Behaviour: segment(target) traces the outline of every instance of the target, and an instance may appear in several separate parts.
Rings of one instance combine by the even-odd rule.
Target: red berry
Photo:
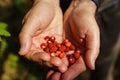
[[[58,43],[55,45],[59,48],[62,46],[60,45],[62,44]]]
[[[54,41],[53,44],[57,46],[59,43],[56,41]]]
[[[70,47],[71,50],[75,50],[75,47],[72,43]]]
[[[71,42],[67,41],[69,42],[65,42],[65,46],[70,47],[71,46]]]
[[[65,52],[68,52],[70,50],[69,47],[66,47]]]
[[[80,55],[80,50],[77,50],[74,52],[74,56],[76,59],[80,57],[81,53]]]
[[[60,51],[56,51],[56,56],[58,57],[61,52]]]
[[[48,36],[47,35],[44,39],[47,41],[48,41],[50,37]]]
[[[55,37],[53,36],[52,36],[48,39],[53,42],[55,41]]]
[[[50,48],[56,45],[52,44],[54,43],[49,43],[48,46]]]
[[[39,46],[43,49],[45,49],[47,45],[46,43],[43,43]]]
[[[78,59],[80,57],[80,53],[78,52],[76,52],[73,54],[76,59]]]
[[[60,59],[61,57],[61,59],[65,57],[65,54],[64,53],[60,53],[58,56]]]
[[[49,53],[49,49],[50,51],[49,47],[47,47],[43,50],[47,53]]]
[[[69,60],[70,65],[71,64],[75,63],[75,58],[74,57],[70,57]]]
[[[57,55],[54,53],[50,53],[51,58],[52,57],[55,57]]]
[[[64,52],[66,48],[64,45],[61,45],[61,47],[59,47],[59,51]]]
[[[48,39],[47,44],[53,43],[49,40]]]
[[[58,48],[54,45],[51,47],[50,48],[50,52],[56,52]]]
[[[64,43],[69,42],[69,41],[70,40],[66,39],[62,42]]]

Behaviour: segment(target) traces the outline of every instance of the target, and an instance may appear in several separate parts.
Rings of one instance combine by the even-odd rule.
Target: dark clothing
[[[119,0],[100,0],[99,3],[100,1],[99,11],[102,11],[109,8],[110,7],[114,5],[118,5],[120,2]],[[60,0],[61,6],[64,12],[66,10],[72,0]]]
[[[96,69],[97,70],[93,71],[93,75],[92,80],[113,80],[112,77],[113,70],[114,68],[115,62],[119,53],[120,53],[120,0],[101,0],[101,4],[98,10],[97,15],[97,19],[99,26],[101,35],[101,39],[100,54],[97,60],[96,65]],[[101,76],[103,77],[100,77]]]
[[[91,77],[91,80],[113,80],[111,74],[112,76],[112,70],[114,69],[114,65],[118,55],[119,52],[120,54],[120,0],[101,0],[100,5],[96,13],[96,18],[98,19],[96,19],[98,23],[100,29],[101,39],[100,54],[96,62],[96,69],[94,71],[90,71],[91,75],[90,73],[91,76],[88,76],[88,71],[86,75],[86,72],[80,75],[80,77],[75,80],[90,80]],[[63,11],[65,11],[69,5],[70,4],[70,0],[61,0],[61,6],[63,9]]]

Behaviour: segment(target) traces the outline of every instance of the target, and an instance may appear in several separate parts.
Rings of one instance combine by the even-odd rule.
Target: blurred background
[[[18,53],[20,46],[18,36],[20,31],[22,27],[22,25],[21,23],[24,16],[31,7],[32,5],[32,0],[0,0],[0,80],[45,80],[45,75],[48,70],[48,68],[39,66],[38,64],[28,60],[23,57],[19,56]],[[120,60],[118,59],[116,63],[116,64],[115,68],[113,72],[114,78],[116,80],[120,80]],[[120,59],[120,56],[119,57]]]

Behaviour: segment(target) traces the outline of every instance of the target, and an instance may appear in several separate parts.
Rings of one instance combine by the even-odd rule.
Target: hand
[[[81,51],[83,52],[81,57],[76,61],[76,63],[71,66],[63,75],[65,80],[70,80],[74,78],[84,71],[85,71],[88,66],[91,70],[95,69],[95,61],[98,55],[99,51],[99,47],[100,39],[98,26],[95,19],[95,14],[96,8],[95,4],[91,1],[81,1],[83,0],[74,2],[73,3],[67,11],[64,17],[65,19],[66,32],[67,32],[66,36],[70,38],[75,44],[76,46],[80,48]],[[67,34],[71,34],[70,36]],[[69,27],[69,32],[68,30]],[[84,50],[86,51],[83,51],[83,49]],[[71,73],[73,74],[68,74]]]
[[[58,72],[54,71],[49,72],[49,75],[48,73],[47,78],[51,77],[51,80],[61,80],[59,79],[66,80],[72,80],[76,77],[81,73],[85,71],[88,66],[91,70],[95,69],[95,61],[98,55],[99,51],[99,47],[100,39],[98,26],[95,19],[95,14],[96,8],[95,4],[91,1],[87,0],[86,1],[78,0],[80,1],[76,0],[77,1],[73,1],[70,6],[67,10],[64,16],[64,26],[66,31],[66,37],[76,45],[76,47],[80,47],[79,48],[82,53],[82,56],[77,60],[75,64],[71,65],[66,72],[62,74]]]
[[[24,56],[29,59],[39,63],[44,62],[45,65],[50,66],[48,67],[54,66],[58,67],[58,69],[62,72],[66,71],[67,69],[67,67],[65,63],[64,63],[66,59],[64,59],[62,60],[56,57],[52,57],[52,58],[40,48],[40,44],[44,42],[44,37],[49,35],[50,36],[55,36],[58,42],[62,42],[63,36],[63,16],[60,8],[59,5],[52,0],[51,1],[47,0],[41,0],[39,1],[34,3],[34,5],[30,11],[28,12],[23,21],[24,24],[22,29],[20,33],[20,39],[21,47],[19,53],[19,54]]]

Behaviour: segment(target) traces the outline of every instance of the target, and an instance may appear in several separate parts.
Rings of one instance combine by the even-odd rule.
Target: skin
[[[67,10],[64,16],[64,28],[66,33],[66,37],[70,39],[77,47],[80,47],[80,51],[81,51],[83,55],[71,66],[68,69],[64,74],[52,70],[48,73],[47,78],[47,79],[52,80],[72,80],[76,77],[81,73],[85,71],[87,67],[92,70],[96,69],[95,68],[95,61],[99,53],[99,47],[100,41],[99,37],[100,37],[99,33],[99,29],[97,24],[95,18],[96,5],[91,1],[83,1],[75,2],[73,1]]]
[[[63,16],[60,8],[58,4],[54,2],[51,2],[46,0],[43,0],[39,1],[35,1],[33,6],[30,10],[26,15],[23,20],[23,27],[20,33],[20,41],[21,47],[19,53],[20,55],[24,56],[30,60],[32,60],[41,64],[41,62],[45,62],[42,64],[48,65],[46,66],[52,67],[54,66],[58,68],[60,72],[65,72],[67,69],[67,62],[66,58],[62,59],[62,60],[56,57],[51,57],[40,48],[40,44],[44,42],[45,42],[44,37],[47,35],[51,36],[55,36],[58,42],[62,42],[63,38]]]
[[[100,42],[99,35],[99,29],[97,24],[95,18],[96,5],[91,1],[89,0],[85,0],[73,1],[63,16],[59,5],[59,0],[56,1],[56,2],[53,0],[35,0],[34,5],[30,11],[28,12],[23,21],[24,24],[20,34],[20,39],[21,47],[19,53],[20,55],[24,56],[29,59],[35,61],[39,63],[44,61],[44,64],[50,67],[56,66],[55,67],[59,70],[53,70],[51,69],[48,73],[46,77],[46,79],[53,80],[72,80],[76,77],[81,73],[86,70],[87,67],[91,69],[91,70],[95,69],[95,61],[99,53],[99,46]],[[56,57],[51,57],[46,53],[45,53],[40,49],[39,44],[43,42],[44,42],[44,36],[46,36],[47,35],[52,35],[56,37],[57,41],[62,42],[62,41],[64,38],[64,36],[71,40],[76,46],[77,47],[79,47],[83,55],[72,65],[69,68],[68,65],[67,58],[62,59],[62,60]],[[64,20],[63,22],[63,18],[64,16]]]

